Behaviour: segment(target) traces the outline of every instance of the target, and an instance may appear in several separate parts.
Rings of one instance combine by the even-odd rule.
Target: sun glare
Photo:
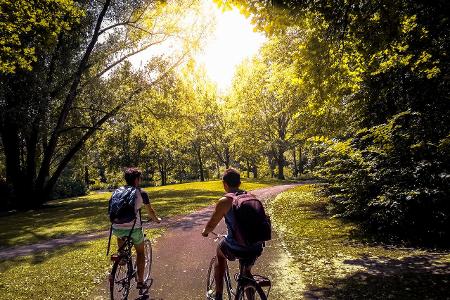
[[[202,51],[196,53],[194,57],[197,63],[204,67],[209,78],[216,83],[220,93],[224,93],[230,88],[235,69],[245,58],[253,56],[259,49],[266,39],[264,34],[253,31],[253,26],[250,21],[235,8],[227,11],[223,11],[211,0],[201,0],[202,10],[201,15],[205,18],[215,19],[216,26],[204,42]],[[169,40],[158,45],[156,45],[136,55],[132,56],[129,60],[135,68],[140,68],[146,64],[150,58],[158,55],[176,52],[178,48],[182,47],[177,41]],[[188,16],[186,20],[188,24],[195,23],[194,19],[199,16]]]
[[[259,49],[266,39],[264,35],[253,31],[253,26],[250,21],[235,8],[229,11],[222,12],[212,1],[205,0],[204,4],[209,13],[214,14],[216,19],[216,28],[206,43],[205,47],[202,52],[198,53],[196,57],[197,62],[204,65],[208,75],[212,81],[216,82],[220,91],[224,92],[230,87],[236,66],[242,62],[245,58],[253,56]]]

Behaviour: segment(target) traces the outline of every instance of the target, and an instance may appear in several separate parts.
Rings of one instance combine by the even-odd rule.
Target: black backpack
[[[249,246],[256,243],[271,240],[271,223],[270,219],[266,214],[263,206],[260,200],[258,200],[254,195],[244,192],[235,194],[231,193],[224,195],[233,199],[232,209],[236,221],[235,228],[233,228],[233,235],[238,243],[243,246]]]
[[[109,201],[108,213],[111,222],[115,224],[120,224],[127,223],[133,221],[136,217],[135,205],[137,188],[130,186],[125,186],[119,188],[114,191]]]

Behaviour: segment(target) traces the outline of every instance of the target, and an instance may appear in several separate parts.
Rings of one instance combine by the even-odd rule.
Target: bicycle
[[[133,243],[129,234],[125,239],[124,243],[116,254],[111,255],[111,259],[114,263],[111,271],[109,280],[110,282],[110,292],[111,300],[127,300],[133,278],[137,283],[137,269],[135,256],[132,255]],[[144,275],[143,282],[146,283],[149,281],[150,277],[152,262],[152,249],[150,241],[144,232],[144,241],[145,263]]]
[[[237,283],[236,289],[233,289],[229,272],[228,261],[226,261],[226,268],[224,278],[225,282],[224,287],[225,287],[228,300],[267,300],[271,287],[271,282],[269,278],[260,275],[254,274],[252,279],[243,274],[244,267],[239,261],[239,273],[234,274],[234,278]],[[207,280],[206,295],[206,300],[214,300],[215,294],[215,289],[214,268],[216,257],[212,257],[208,270]],[[226,235],[219,235],[213,232],[212,233],[217,237],[213,240],[217,242]],[[267,293],[264,292],[263,287],[268,289]]]

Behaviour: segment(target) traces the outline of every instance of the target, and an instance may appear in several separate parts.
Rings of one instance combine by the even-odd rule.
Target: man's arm
[[[156,222],[159,223],[161,222],[161,218],[157,217],[157,216],[154,210],[151,205],[152,204],[144,204],[147,210],[149,216],[151,220]]]
[[[149,216],[151,220],[156,221],[154,222],[160,223],[161,221],[162,220],[158,217],[157,217],[156,213],[152,207],[150,203],[150,200],[146,191],[139,189],[140,194],[142,198],[143,203],[147,210]]]
[[[219,201],[216,206],[213,214],[203,230],[202,235],[206,238],[210,232],[212,232],[217,225],[225,215],[231,207],[232,203],[231,202],[228,198],[224,197],[219,200]]]

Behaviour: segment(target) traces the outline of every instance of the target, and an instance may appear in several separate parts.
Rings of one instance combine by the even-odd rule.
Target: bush
[[[71,197],[82,196],[87,194],[87,188],[85,184],[82,180],[76,179],[69,177],[61,177],[58,181],[57,185],[56,185],[54,190],[53,190],[51,198],[54,199],[66,198]]]
[[[106,183],[104,183],[99,180],[93,180],[90,182],[89,189],[90,190],[104,190],[108,188],[108,184]]]
[[[422,129],[422,117],[419,113],[403,112],[393,117],[388,123],[359,131],[351,140],[330,143],[326,148],[323,155],[326,162],[317,173],[331,184],[329,188],[332,209],[337,215],[362,221],[366,228],[391,235],[425,243],[438,243],[447,242],[450,235],[450,169],[450,135],[435,142],[430,139]]]

